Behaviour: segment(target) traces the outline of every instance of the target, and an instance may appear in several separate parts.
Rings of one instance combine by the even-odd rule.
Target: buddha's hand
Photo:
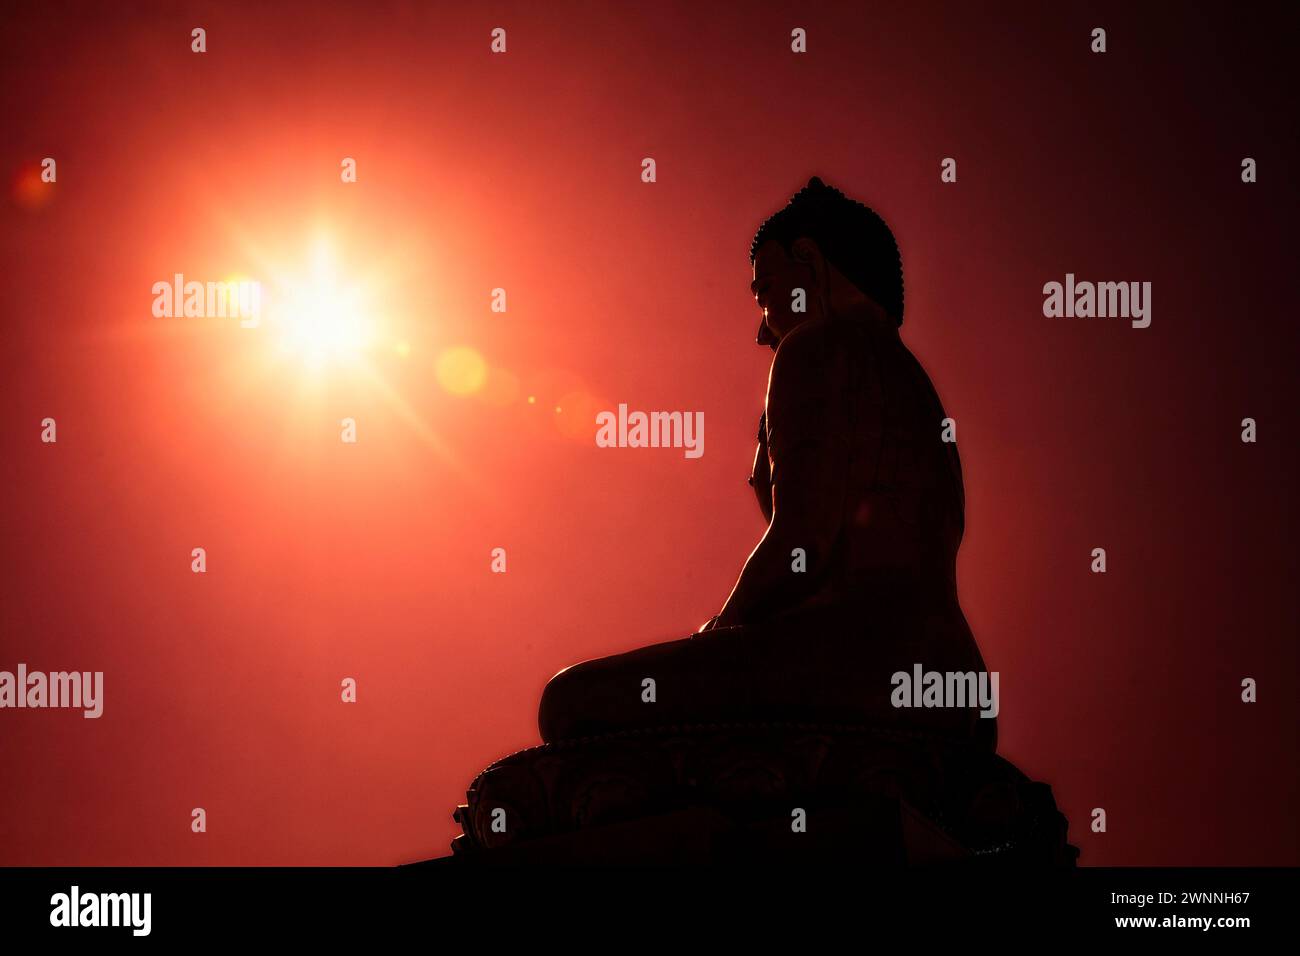
[[[719,619],[720,615],[714,615],[698,629],[696,633],[703,633],[715,628]]]

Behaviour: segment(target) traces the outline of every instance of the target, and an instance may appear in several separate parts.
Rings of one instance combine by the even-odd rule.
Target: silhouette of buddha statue
[[[549,681],[541,699],[538,728],[547,742],[632,728],[737,721],[831,722],[918,730],[990,751],[996,747],[996,718],[981,717],[979,706],[899,707],[893,702],[894,674],[923,671],[984,673],[984,664],[958,601],[954,566],[964,527],[964,494],[956,444],[945,440],[945,412],[926,373],[899,337],[904,296],[900,257],[890,229],[873,211],[815,178],[760,227],[752,244],[753,294],[762,313],[757,342],[775,350],[750,481],[768,525],[719,613],[694,635],[567,667]],[[654,702],[642,699],[645,678],[654,679]]]

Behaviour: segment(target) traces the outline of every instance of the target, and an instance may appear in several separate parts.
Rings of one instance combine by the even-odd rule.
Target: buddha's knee
[[[543,691],[539,705],[538,726],[542,740],[548,743],[558,739],[574,736],[573,730],[578,720],[581,695],[578,685],[582,682],[581,673],[573,666],[561,670],[548,681]]]

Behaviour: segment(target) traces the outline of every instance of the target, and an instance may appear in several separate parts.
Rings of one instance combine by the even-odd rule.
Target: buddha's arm
[[[760,419],[757,445],[749,483],[753,489],[765,522],[770,523],[772,519],[770,463],[766,435],[766,413]]]
[[[769,386],[767,413],[770,430],[772,517],[765,534],[750,555],[715,625],[721,627],[741,624],[789,608],[813,593],[840,530],[846,492],[845,378],[842,364],[820,330],[800,330],[781,346],[774,361]],[[795,549],[803,549],[806,569],[796,570]]]

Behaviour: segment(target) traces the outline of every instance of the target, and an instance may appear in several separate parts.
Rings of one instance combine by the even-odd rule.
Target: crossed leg
[[[864,633],[861,622],[835,609],[820,609],[750,627],[723,628],[576,664],[559,672],[547,683],[539,709],[539,731],[546,742],[639,727],[754,720],[847,723],[920,729],[993,748],[996,734],[994,719],[980,718],[974,709],[901,709],[891,706],[892,675],[921,663],[926,669],[983,670],[977,651],[949,629],[927,631],[894,616],[880,615],[876,633]],[[646,679],[653,681],[653,700],[648,699]]]

